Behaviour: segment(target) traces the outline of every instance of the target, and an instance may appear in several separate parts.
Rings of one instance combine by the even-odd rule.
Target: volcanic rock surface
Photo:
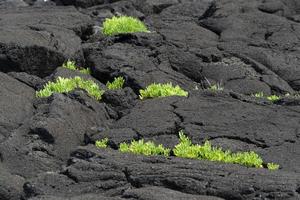
[[[125,199],[136,200],[282,200],[300,200],[300,96],[296,96],[300,91],[300,0],[92,0],[0,0],[0,200],[94,200],[98,199],[119,200]],[[213,145],[234,151],[255,151],[267,162],[279,163],[281,169],[274,171],[263,168],[248,168],[243,166],[202,160],[183,159],[175,157],[147,156],[120,153],[117,149],[120,143],[140,139],[150,140],[172,149],[178,142],[178,133],[182,129],[195,144],[210,140]],[[102,88],[107,90],[105,84],[118,75],[126,78],[125,89],[105,92],[101,100],[97,101],[79,89],[66,94],[54,94],[47,98],[37,98],[35,94],[48,80],[55,80],[58,76],[67,77],[79,76],[94,80]],[[128,15],[140,18],[148,27],[151,33],[136,33],[109,37],[102,35],[101,30],[104,19],[115,15]],[[171,97],[142,100],[138,98],[139,90],[154,82],[159,83],[172,82],[189,92],[188,97]],[[68,59],[75,60],[79,66],[91,68],[91,76],[59,67]],[[262,92],[266,95],[276,94],[284,98],[273,103],[265,99],[252,97],[256,92]],[[105,149],[95,148],[95,140],[109,138],[109,147]],[[213,84],[221,84],[224,90],[215,92],[206,89]]]

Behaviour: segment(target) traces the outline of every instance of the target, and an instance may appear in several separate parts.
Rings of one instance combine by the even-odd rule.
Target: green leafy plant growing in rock
[[[144,155],[148,156],[155,155],[163,155],[167,157],[170,153],[170,149],[162,147],[164,146],[162,145],[155,145],[152,141],[146,142],[145,143],[143,139],[138,141],[133,141],[129,144],[125,143],[121,143],[120,146],[119,150],[124,153],[126,152],[131,153]]]
[[[51,82],[51,81],[46,84],[42,90],[36,92],[36,96],[41,98],[44,97],[48,97],[50,96],[54,93],[67,93],[76,89],[82,89],[86,91],[89,95],[97,100],[100,100],[102,95],[104,92],[99,87],[96,83],[91,80],[84,80],[77,76],[73,78],[66,78],[58,77],[55,82]]]
[[[252,96],[258,98],[264,98],[264,93],[263,92],[260,92],[256,93],[250,96]]]
[[[159,82],[158,84],[154,83],[150,85],[144,90],[140,90],[140,99],[153,98],[161,97],[174,96],[183,96],[187,97],[189,93],[180,88],[180,86],[176,85],[177,86],[173,86],[172,83],[160,84]]]
[[[209,141],[206,141],[203,145],[193,144],[192,143],[190,139],[181,131],[179,134],[180,143],[176,145],[173,151],[176,157],[189,158],[205,160],[215,161],[227,163],[231,163],[243,165],[249,167],[255,167],[259,168],[263,167],[263,161],[259,155],[252,151],[248,152],[241,152],[233,153],[229,150],[223,151],[221,148],[213,147]]]
[[[106,85],[109,90],[113,90],[122,89],[125,82],[125,79],[122,77],[116,77],[113,82],[107,82],[107,83]]]
[[[278,170],[280,166],[278,164],[272,163],[267,163],[267,168],[270,170]]]
[[[207,89],[213,92],[219,91],[223,91],[225,89],[220,85],[222,84],[216,84],[212,85],[209,85],[211,86]]]
[[[147,29],[146,25],[143,22],[136,18],[128,16],[123,16],[117,17],[119,16],[115,16],[113,17],[105,20],[103,24],[103,34],[109,36],[121,34],[131,33],[142,32],[149,32]]]
[[[261,98],[265,98],[272,102],[275,102],[281,99],[281,97],[276,95],[265,96],[263,92],[259,92],[251,95],[252,97]]]
[[[229,150],[224,151],[223,148],[213,147],[209,141],[207,141],[202,145],[197,144],[193,144],[189,138],[181,130],[179,133],[179,143],[173,148],[173,152],[176,157],[195,159],[204,160],[215,161],[219,162],[237,164],[249,167],[263,168],[263,161],[261,157],[253,151],[245,152],[238,152],[234,153]],[[138,141],[133,141],[129,144],[125,143],[121,143],[119,147],[119,151],[150,156],[151,155],[159,155],[170,156],[170,149],[166,148],[161,145],[155,145],[153,142],[149,141],[145,143],[143,139]],[[274,163],[267,163],[267,168],[270,170],[275,170],[279,169],[279,165]]]
[[[108,140],[109,142],[108,138],[105,138],[101,140],[97,140],[95,143],[96,147],[101,148],[106,148],[107,146]]]
[[[77,70],[84,74],[91,74],[91,72],[89,68],[81,68],[76,66],[75,61],[68,60],[68,61],[63,64],[62,67],[72,70]]]
[[[272,102],[275,102],[281,99],[281,97],[276,95],[270,95],[272,96],[268,96],[267,99]]]

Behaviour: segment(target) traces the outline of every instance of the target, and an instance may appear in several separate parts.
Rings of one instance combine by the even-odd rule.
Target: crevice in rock
[[[259,148],[260,148],[264,149],[269,147],[268,145],[261,143],[255,142],[247,138],[243,138],[236,136],[226,136],[225,135],[221,136],[209,137],[209,141],[210,140],[221,138],[224,138],[234,140],[240,141],[245,143],[254,145],[258,147]]]
[[[129,170],[128,171],[128,167],[125,167],[123,171],[123,172],[128,183],[132,185],[134,187],[139,188],[143,186],[139,183],[135,181],[131,178],[131,174]]]
[[[264,39],[267,40],[269,40],[267,39],[273,35],[273,32],[266,32],[264,36]]]
[[[29,134],[35,134],[39,136],[41,140],[47,143],[52,144],[56,141],[55,140],[53,136],[51,135],[47,129],[41,127],[37,127],[35,128],[30,130]]]
[[[214,14],[218,9],[216,5],[216,3],[214,0],[209,7],[204,13],[198,20],[202,20],[212,17]]]

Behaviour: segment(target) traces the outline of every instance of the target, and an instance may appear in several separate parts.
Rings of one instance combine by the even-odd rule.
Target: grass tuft
[[[267,163],[267,168],[270,170],[278,170],[280,166],[278,164],[272,163]]]
[[[215,84],[213,85],[209,85],[211,86],[207,89],[213,92],[222,91],[225,89],[219,84]]]
[[[108,138],[105,138],[101,140],[97,140],[95,143],[96,147],[101,148],[106,148],[107,146],[108,140],[109,142]]]
[[[140,99],[153,98],[161,97],[174,96],[183,96],[187,97],[188,96],[188,92],[187,92],[182,89],[177,85],[175,86],[172,85],[172,83],[161,84],[159,84],[154,83],[150,85],[144,90],[140,90]]]
[[[132,141],[131,144],[123,143],[120,144],[120,146],[119,150],[124,153],[126,152],[131,153],[144,155],[148,156],[155,155],[163,155],[167,157],[170,153],[170,149],[166,148],[165,148],[160,144],[161,145],[156,145],[152,142],[151,141],[147,142],[144,142],[144,140],[140,140],[138,141]]]
[[[84,80],[77,76],[73,78],[66,78],[58,77],[56,81],[55,82],[51,82],[51,81],[46,84],[42,90],[36,92],[36,96],[41,98],[50,96],[54,93],[67,93],[76,89],[82,89],[86,91],[89,95],[97,100],[100,100],[102,95],[104,92],[99,87],[96,83],[91,80]]]
[[[259,92],[251,95],[252,97],[261,98],[267,98],[269,101],[274,102],[275,102],[281,99],[281,97],[276,95],[265,96],[263,92]]]
[[[188,137],[184,135],[185,134],[181,131],[180,130],[179,136],[180,140],[179,144],[176,145],[173,151],[176,157],[189,158],[205,160],[216,161],[220,162],[238,164],[243,165],[249,167],[255,167],[259,168],[263,167],[263,161],[259,155],[252,151],[248,152],[241,152],[233,153],[229,150],[223,151],[221,148],[213,147],[209,141],[207,141],[202,145],[197,145],[199,144],[194,145]]]
[[[75,61],[68,60],[68,61],[63,64],[62,67],[72,70],[77,70],[84,74],[91,74],[91,72],[89,68],[81,68],[76,66]]]
[[[128,16],[121,16],[119,17],[115,16],[113,17],[105,20],[103,24],[103,34],[107,36],[109,36],[127,33],[144,32],[149,32],[147,29],[146,25],[143,22],[136,18]]]
[[[112,82],[107,82],[107,83],[106,85],[109,90],[113,90],[122,89],[125,82],[125,79],[122,77],[118,77],[113,79],[115,80]]]

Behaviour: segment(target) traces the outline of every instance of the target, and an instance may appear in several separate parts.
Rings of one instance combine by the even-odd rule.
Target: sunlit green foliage
[[[251,95],[252,97],[261,98],[265,98],[272,102],[275,102],[281,99],[281,97],[276,95],[265,96],[263,92],[259,92]]]
[[[264,97],[264,93],[263,92],[260,92],[256,93],[250,96],[258,98],[263,98]]]
[[[154,83],[150,85],[144,90],[140,90],[140,99],[153,98],[161,97],[174,96],[188,96],[188,92],[187,92],[180,88],[180,86],[176,85],[177,86],[173,86],[172,83],[161,84],[159,84]]]
[[[52,95],[54,93],[67,93],[78,88],[78,89],[82,89],[86,91],[89,95],[97,100],[100,100],[102,95],[104,92],[99,87],[96,83],[91,80],[84,80],[77,76],[73,78],[66,78],[58,77],[55,82],[48,82],[44,87],[42,90],[36,92],[36,96],[39,97],[48,97]]]
[[[122,77],[116,77],[112,83],[109,82],[108,81],[106,85],[109,90],[113,90],[122,89],[125,82],[125,79]]]
[[[277,101],[281,99],[282,98],[276,95],[272,95],[267,97],[268,100],[273,102]]]
[[[144,140],[140,140],[138,141],[132,141],[131,144],[123,143],[120,144],[120,146],[119,150],[122,152],[127,152],[136,154],[140,154],[148,156],[153,155],[160,155],[169,156],[170,152],[170,149],[166,148],[165,148],[160,144],[161,145],[156,145],[152,142],[151,141],[147,142],[144,142]]]
[[[75,61],[68,60],[68,61],[63,64],[62,67],[72,70],[77,70],[84,74],[91,74],[91,72],[89,68],[81,68],[76,66]]]
[[[183,134],[182,130],[179,134],[180,139],[180,143],[176,145],[173,151],[176,156],[186,158],[202,159],[204,160],[217,161],[221,162],[238,164],[243,165],[249,167],[254,167],[261,168],[263,163],[263,162],[259,155],[258,156],[255,152],[249,151],[251,152],[244,152],[232,153],[230,150],[224,151],[221,148],[213,147],[209,141],[207,141],[202,145],[197,145],[199,144],[194,145],[188,137]]]
[[[106,148],[107,146],[108,140],[109,142],[108,138],[105,138],[101,140],[97,140],[95,143],[96,147],[101,148]]]
[[[212,85],[207,89],[213,92],[219,91],[223,91],[225,89],[219,84],[216,84]]]
[[[272,163],[268,163],[267,166],[268,169],[271,170],[278,170],[280,166],[278,164]]]
[[[119,17],[115,16],[113,17],[105,20],[103,24],[103,34],[109,36],[120,34],[128,33],[143,32],[149,32],[147,29],[147,28],[143,22],[136,18],[128,16],[121,16]]]

